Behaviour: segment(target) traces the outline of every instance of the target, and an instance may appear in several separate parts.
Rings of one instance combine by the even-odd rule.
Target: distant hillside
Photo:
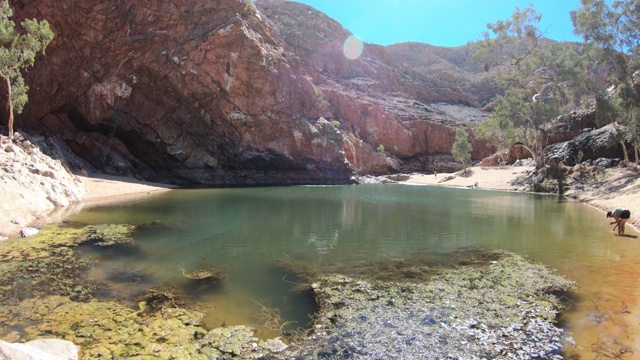
[[[471,61],[472,51],[466,46],[454,48],[438,47],[420,43],[403,43],[385,47],[366,43],[362,61],[350,61],[342,56],[342,43],[351,33],[334,20],[313,8],[297,2],[285,2],[278,0],[259,0],[255,4],[272,23],[274,28],[292,52],[314,67],[323,75],[343,84],[347,80],[358,77],[376,80],[376,90],[389,93],[400,92],[425,103],[449,103],[480,107],[490,100],[498,91],[494,83],[492,74],[488,74],[482,69],[482,65]]]
[[[464,46],[451,48],[434,46],[422,43],[408,42],[388,46],[387,48],[401,68],[411,71],[418,77],[437,87],[456,91],[466,95],[473,100],[469,105],[482,107],[501,91],[495,84],[495,73],[486,72],[481,64],[471,60],[473,53],[469,46]]]

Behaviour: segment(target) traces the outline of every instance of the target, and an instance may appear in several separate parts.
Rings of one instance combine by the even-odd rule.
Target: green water
[[[136,289],[155,284],[176,284],[190,292],[192,298],[208,310],[208,325],[259,324],[261,306],[279,309],[283,317],[299,326],[307,325],[313,305],[309,298],[291,291],[293,284],[273,265],[274,260],[284,258],[304,261],[310,265],[341,264],[387,258],[408,258],[426,256],[447,257],[461,251],[478,248],[503,249],[528,256],[532,259],[550,265],[575,280],[587,293],[602,286],[612,286],[598,269],[640,256],[639,239],[614,237],[603,213],[587,206],[554,196],[403,185],[361,185],[349,186],[174,190],[142,202],[118,206],[93,208],[70,217],[68,221],[81,224],[112,223],[130,223],[143,225],[136,234],[137,252],[105,251],[96,246],[84,246],[81,250],[84,254],[101,259],[93,276],[104,278],[115,269],[135,269],[146,274],[135,281],[122,283],[111,296],[135,295]],[[191,287],[182,276],[180,268],[192,270],[200,264],[211,264],[225,269],[227,277],[221,285],[202,288]]]

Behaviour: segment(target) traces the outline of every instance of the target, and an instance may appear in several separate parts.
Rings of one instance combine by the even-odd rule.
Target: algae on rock
[[[131,243],[135,227],[131,225],[100,225],[80,228],[49,228],[32,238],[0,243],[0,301],[0,338],[8,342],[27,341],[47,336],[67,340],[82,347],[84,359],[115,358],[140,359],[164,359],[189,358],[193,359],[262,358],[267,354],[281,351],[287,346],[276,338],[266,342],[255,337],[255,330],[245,326],[235,326],[208,330],[202,323],[203,313],[189,309],[178,293],[169,288],[151,289],[140,299],[138,311],[116,301],[97,301],[94,292],[102,285],[87,280],[86,273],[91,263],[89,259],[78,258],[72,249],[85,242],[96,241],[103,246]]]
[[[566,291],[574,286],[573,282],[558,275],[546,267],[509,253],[503,253],[500,259],[481,266],[470,266],[442,271],[427,283],[398,283],[356,279],[340,275],[326,276],[312,285],[320,308],[313,335],[289,348],[290,356],[301,359],[328,358],[383,358],[389,353],[398,358],[462,358],[475,359],[490,358],[501,359],[513,355],[519,358],[561,358],[559,352],[566,340],[570,341],[554,323],[557,312],[562,306],[560,299],[551,292]]]
[[[95,241],[98,246],[109,246],[123,244],[129,244],[133,243],[133,234],[136,229],[136,225],[126,224],[101,224],[99,225],[90,225],[85,227],[85,232],[87,236],[87,241]]]

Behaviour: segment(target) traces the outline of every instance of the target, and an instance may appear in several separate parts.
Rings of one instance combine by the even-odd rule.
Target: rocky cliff
[[[345,57],[341,46],[349,33],[333,20],[307,6],[293,2],[259,0],[255,4],[244,0],[157,0],[149,2],[101,1],[96,3],[73,0],[12,0],[17,22],[23,18],[48,19],[56,36],[45,54],[27,74],[30,100],[15,126],[62,139],[93,168],[116,174],[137,176],[148,180],[217,185],[248,185],[352,182],[352,175],[417,170],[427,171],[452,165],[449,154],[458,121],[481,118],[487,115],[473,107],[457,105],[478,105],[484,98],[437,84],[404,68],[388,48],[365,44],[363,55],[353,61]],[[475,160],[489,155],[494,149],[473,139]]]
[[[401,44],[388,47],[364,44],[360,57],[351,59],[344,55],[344,42],[351,34],[336,22],[314,9],[302,4],[277,0],[261,0],[255,3],[288,49],[298,55],[309,71],[328,106],[325,117],[340,122],[340,130],[347,134],[346,158],[362,173],[383,173],[388,171],[437,170],[451,169],[450,151],[455,137],[455,127],[476,123],[488,115],[477,107],[482,102],[478,93],[487,90],[486,85],[467,94],[459,88],[473,82],[484,73],[478,66],[470,65],[468,50],[462,54],[465,64],[457,64],[442,56],[440,61],[450,64],[447,71],[436,72],[416,70],[415,60],[421,58],[424,48],[444,49],[416,43]],[[479,159],[489,155],[495,150],[485,143],[470,137],[474,147],[473,159]],[[454,79],[448,70],[454,73],[464,72],[464,76]],[[375,154],[380,145],[384,146],[385,154]],[[496,94],[493,86],[490,98]]]

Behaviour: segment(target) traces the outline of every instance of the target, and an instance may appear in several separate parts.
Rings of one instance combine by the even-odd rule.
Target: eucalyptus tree
[[[34,19],[30,20],[25,20],[21,23],[22,31],[17,31],[14,22],[10,19],[13,15],[13,11],[9,5],[8,0],[0,1],[0,76],[5,82],[7,90],[7,104],[9,113],[8,126],[9,138],[13,139],[14,112],[20,114],[28,100],[28,87],[24,81],[22,71],[33,65],[37,54],[44,51],[54,36],[46,19],[40,22]]]
[[[505,91],[494,99],[495,103],[494,111],[478,128],[476,135],[486,139],[497,137],[504,140],[503,145],[507,147],[517,145],[525,147],[531,154],[538,168],[544,167],[544,148],[546,144],[546,136],[545,125],[578,102],[576,89],[580,87],[585,77],[585,65],[577,52],[577,44],[553,41],[544,38],[545,33],[539,26],[542,15],[531,6],[522,10],[517,7],[511,18],[487,25],[488,30],[483,33],[480,41],[471,44],[475,51],[473,59],[484,64],[486,71],[496,71],[498,85]]]
[[[634,146],[635,162],[639,162],[640,123],[640,1],[627,1],[581,0],[582,8],[571,12],[571,16],[575,33],[582,36],[589,50],[589,54],[593,55],[608,72],[608,80],[613,86],[610,91],[601,93],[598,98],[597,105],[597,118],[601,125],[605,123],[612,123],[617,130],[613,137],[617,141],[622,145],[626,161],[628,161],[628,155],[624,139],[631,138]]]
[[[470,144],[468,139],[469,135],[462,127],[457,127],[455,135],[455,140],[451,150],[455,161],[462,163],[464,172],[466,172],[466,168],[471,159],[472,149],[472,145]]]

